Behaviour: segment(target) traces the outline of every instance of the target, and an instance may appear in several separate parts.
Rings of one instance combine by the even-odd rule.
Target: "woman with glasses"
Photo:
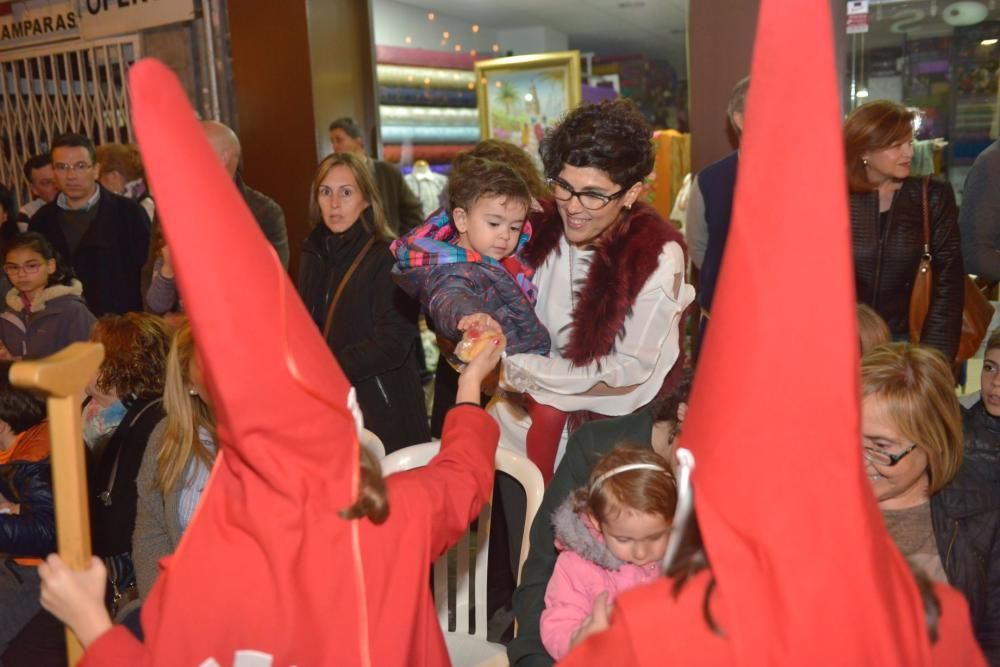
[[[87,341],[95,318],[82,298],[82,285],[74,276],[72,270],[59,262],[52,247],[44,237],[36,233],[24,233],[5,243],[3,271],[13,287],[5,295],[4,308],[0,318],[0,359],[35,358],[51,355],[72,343]]]
[[[986,448],[962,438],[963,416],[954,392],[950,366],[939,352],[930,348],[898,343],[875,348],[862,361],[862,443],[866,472],[891,536],[907,560],[934,580],[948,583],[966,595],[977,640],[992,665],[1000,665],[1000,470],[996,441]]]
[[[681,235],[641,199],[644,178],[653,170],[652,128],[629,100],[618,100],[579,107],[548,133],[542,144],[543,164],[552,196],[540,201],[542,210],[530,216],[535,233],[524,254],[528,263],[536,268],[535,281],[539,291],[535,312],[548,330],[553,343],[550,355],[517,354],[507,357],[503,365],[505,388],[572,414],[570,424],[586,420],[590,415],[626,415],[643,406],[662,393],[667,375],[681,356],[681,315],[694,298],[694,289],[685,282],[685,250]],[[495,405],[504,446],[523,451],[530,418],[506,400]]]

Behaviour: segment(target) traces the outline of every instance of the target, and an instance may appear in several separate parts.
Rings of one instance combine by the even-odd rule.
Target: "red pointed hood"
[[[159,62],[144,59],[130,70],[130,91],[135,130],[166,237],[171,249],[182,298],[191,323],[218,422],[220,457],[196,515],[170,565],[162,575],[145,606],[155,610],[157,622],[146,628],[145,644],[155,664],[195,664],[212,657],[228,665],[235,650],[254,649],[273,655],[278,664],[356,664],[359,659],[359,618],[365,618],[356,523],[340,519],[336,512],[352,503],[358,478],[358,446],[354,419],[348,405],[350,387],[301,302],[280,263],[206,139],[177,79]]]
[[[761,0],[734,212],[708,334],[701,356],[683,440],[698,459],[693,478],[697,513],[727,620],[723,628],[740,665],[922,665],[930,660],[920,596],[906,565],[886,531],[863,468],[859,424],[859,364],[841,116],[828,1],[802,0],[792,9],[782,0]]]

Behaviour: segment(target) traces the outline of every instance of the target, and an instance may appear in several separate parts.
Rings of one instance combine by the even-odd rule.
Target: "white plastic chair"
[[[360,444],[367,449],[380,461],[386,457],[384,445],[378,436],[367,429],[363,429],[360,439]]]
[[[470,569],[470,532],[466,531],[454,548],[435,562],[433,570],[434,594],[436,607],[452,664],[456,667],[471,667],[479,665],[506,665],[506,647],[487,641],[487,607],[486,592],[491,506],[488,502],[483,508],[477,523],[475,560],[474,569]],[[524,488],[527,498],[525,519],[517,572],[519,582],[522,567],[528,555],[530,527],[541,504],[544,488],[542,476],[536,466],[526,457],[504,448],[498,448],[496,456],[496,469],[513,477]],[[383,475],[388,475],[426,465],[440,450],[440,442],[431,442],[403,448],[386,456],[382,463]],[[452,552],[457,563],[455,605],[449,610],[448,570],[449,557]],[[456,628],[450,631],[449,611],[453,611]],[[474,628],[470,628],[470,607],[474,608]],[[474,599],[470,598],[470,592],[474,592]]]

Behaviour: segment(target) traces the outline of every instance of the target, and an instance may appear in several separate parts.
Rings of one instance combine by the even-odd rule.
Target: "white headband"
[[[600,476],[591,484],[590,489],[591,493],[609,478],[618,474],[634,470],[652,470],[666,473],[667,471],[661,466],[649,463],[633,463],[616,467],[608,471]]]

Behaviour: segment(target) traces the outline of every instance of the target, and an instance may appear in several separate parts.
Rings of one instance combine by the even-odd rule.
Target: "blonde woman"
[[[304,304],[356,392],[366,427],[380,437],[388,453],[409,445],[431,440],[417,362],[417,305],[395,286],[390,272],[395,261],[388,247],[393,237],[372,175],[363,159],[342,152],[327,157],[319,164],[312,186],[311,210],[314,226],[305,241],[299,266],[298,290]]]
[[[896,343],[876,348],[865,355],[862,364],[862,404],[861,421],[865,468],[889,533],[908,562],[934,580],[948,583],[965,595],[977,640],[991,665],[1000,665],[1000,491],[997,486],[997,449],[984,450],[963,439],[963,418],[954,390],[950,364],[935,348]]]
[[[215,458],[215,420],[204,389],[190,325],[184,321],[174,335],[167,361],[164,395],[165,418],[153,432],[142,462],[137,483],[139,495],[135,531],[133,537],[133,556],[140,596],[144,599],[158,576],[158,561],[174,551],[193,514]]]

